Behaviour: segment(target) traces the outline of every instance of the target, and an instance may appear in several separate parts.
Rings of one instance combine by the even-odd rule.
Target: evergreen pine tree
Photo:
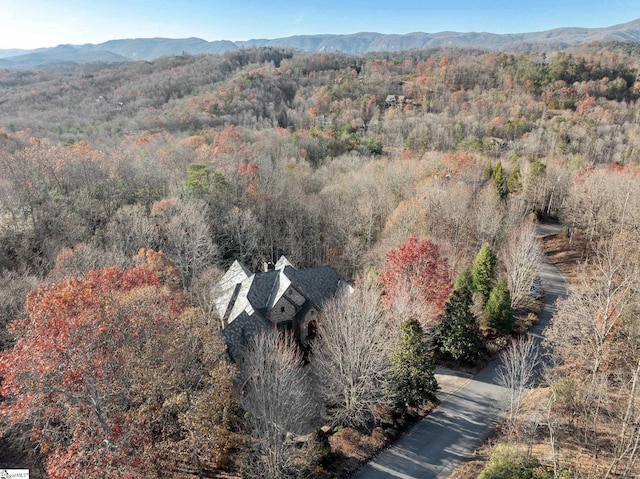
[[[491,247],[485,243],[481,248],[475,257],[471,272],[472,291],[480,293],[483,299],[483,306],[487,301],[494,283],[497,259]]]
[[[506,195],[504,171],[502,165],[500,161],[498,162],[493,170],[492,175],[492,179],[497,191],[502,199]]]
[[[192,164],[188,166],[187,173],[187,179],[185,184],[187,192],[195,196],[201,196],[209,189],[210,181],[210,172],[206,165],[202,164]]]
[[[397,407],[401,408],[422,406],[426,401],[435,401],[438,387],[435,377],[435,363],[429,351],[429,347],[425,333],[419,322],[414,319],[408,319],[402,323],[400,336],[397,346],[390,356],[391,373],[390,390]]]
[[[491,162],[492,161],[487,161],[483,173],[483,178],[488,181],[492,179],[493,175],[493,168]]]
[[[456,290],[467,287],[471,292],[473,289],[473,283],[471,274],[471,270],[468,268],[466,268],[460,272],[455,279],[454,284],[454,290]]]
[[[471,310],[472,302],[472,294],[468,287],[463,286],[453,292],[445,307],[445,311],[435,331],[435,345],[442,354],[456,361],[471,365],[479,359],[481,353],[482,341],[481,333],[475,317]]]
[[[507,282],[504,278],[501,278],[492,290],[484,309],[485,318],[488,326],[494,329],[501,334],[508,334],[512,332],[514,321],[513,312],[511,306],[511,300]]]
[[[217,193],[225,186],[225,179],[222,173],[218,172],[211,174],[208,167],[204,164],[192,164],[187,167],[187,178],[185,182],[185,189],[188,194],[193,197],[201,198],[206,200],[209,195]]]
[[[522,186],[522,182],[519,165],[516,165],[509,176],[507,183],[507,191],[511,194],[518,193]]]

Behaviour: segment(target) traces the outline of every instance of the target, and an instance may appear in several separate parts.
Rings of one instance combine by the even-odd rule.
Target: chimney
[[[269,261],[265,261],[263,264],[263,271],[266,272],[275,270],[275,266],[273,262]]]

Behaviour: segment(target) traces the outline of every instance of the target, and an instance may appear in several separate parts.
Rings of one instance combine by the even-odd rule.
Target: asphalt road
[[[457,465],[466,459],[487,437],[502,417],[503,408],[508,396],[508,390],[497,383],[497,370],[501,361],[494,360],[475,376],[467,381],[461,388],[443,400],[433,412],[414,426],[393,445],[381,453],[356,473],[354,479],[418,479],[447,478]],[[540,316],[540,321],[529,332],[541,340],[543,331],[555,311],[554,301],[566,294],[565,280],[559,271],[550,263],[545,261],[540,274],[545,292],[545,307]],[[560,226],[544,224],[538,227],[539,236],[559,231]]]

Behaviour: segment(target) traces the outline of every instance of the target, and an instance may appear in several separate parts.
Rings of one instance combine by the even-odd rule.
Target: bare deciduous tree
[[[567,298],[558,303],[558,311],[549,328],[548,340],[557,358],[562,361],[569,360],[573,363],[584,360],[582,367],[593,376],[597,374],[613,339],[613,333],[637,297],[638,289],[640,285],[640,264],[638,260],[638,246],[625,235],[618,235],[609,241],[601,242],[598,246],[591,261],[584,265],[577,281],[570,289]]]
[[[551,450],[551,454],[553,466],[554,478],[557,474],[559,466],[558,455],[558,435],[560,423],[556,414],[555,413],[555,408],[558,401],[558,396],[555,385],[550,377],[545,374],[545,381],[549,387],[549,395],[545,407],[544,416],[549,435],[549,446]]]
[[[444,254],[450,262],[451,269],[455,271],[473,251],[475,247],[473,234],[473,215],[468,214],[473,200],[473,188],[463,183],[452,184],[447,182],[438,183],[434,182],[426,191],[425,210],[424,220],[426,225],[428,234],[440,245]],[[451,193],[455,187],[455,194]]]
[[[17,319],[22,313],[27,295],[29,291],[36,288],[39,282],[37,277],[25,273],[21,274],[13,271],[2,271],[0,274],[0,351],[7,349],[11,344],[13,339],[6,329],[7,324]]]
[[[374,405],[385,402],[384,385],[389,370],[388,352],[393,341],[390,341],[392,326],[385,317],[384,309],[380,301],[379,292],[370,286],[361,283],[351,295],[327,304],[318,323],[318,339],[314,348],[316,352],[312,360],[321,387],[321,394],[326,404],[328,417],[332,424],[361,427],[370,425],[375,416]]]
[[[103,239],[105,249],[116,251],[129,258],[134,256],[138,252],[140,248],[153,249],[159,246],[158,232],[154,220],[150,218],[144,206],[138,204],[134,205],[126,205],[118,209],[111,218],[105,229]]]
[[[595,459],[599,457],[601,449],[613,445],[609,452],[615,457],[610,464],[609,475],[624,462],[631,463],[635,461],[636,449],[634,445],[640,438],[631,426],[637,419],[635,411],[638,405],[636,373],[628,370],[627,365],[632,363],[634,370],[639,361],[636,351],[637,333],[631,334],[637,311],[639,278],[638,247],[630,234],[620,233],[608,240],[598,243],[590,261],[584,264],[577,281],[571,287],[567,298],[558,303],[558,311],[548,328],[546,342],[552,352],[554,363],[552,370],[556,381],[569,380],[572,384],[572,397],[575,419],[585,445],[591,449]],[[616,438],[610,437],[605,439],[612,417],[619,424],[621,435]],[[598,467],[603,465],[595,461]]]
[[[626,231],[638,237],[638,223],[640,216],[640,200],[636,194],[639,185],[639,181],[636,175],[630,175],[628,171],[617,171],[613,169],[596,169],[576,178],[570,192],[566,207],[565,216],[577,229],[583,232],[591,245],[596,245],[598,241],[611,238],[616,234]]]
[[[637,426],[640,421],[640,413],[638,410],[640,399],[640,360],[638,360],[629,380],[623,383],[622,392],[621,396],[625,399],[619,420],[620,430],[615,444],[613,458],[604,477],[607,478],[614,474],[618,473],[621,466],[625,468],[622,478],[627,476],[637,460],[637,455],[640,444],[640,428]]]
[[[163,232],[163,249],[166,254],[174,263],[180,273],[183,285],[188,287],[194,275],[213,264],[218,254],[218,247],[213,241],[209,225],[207,221],[208,209],[205,201],[193,199],[184,201],[173,198],[162,202],[167,204],[159,207],[154,206],[152,216],[158,217],[162,222],[161,228]]]
[[[534,224],[526,222],[513,228],[511,233],[502,253],[502,259],[506,269],[506,274],[511,297],[511,304],[514,309],[527,305],[530,299],[529,292],[533,279],[540,271],[543,255],[536,234],[536,229]]]
[[[189,301],[191,305],[200,308],[206,317],[208,326],[217,329],[222,329],[224,326],[217,312],[215,305],[215,292],[212,285],[216,285],[225,273],[216,266],[209,266],[193,278],[190,286],[187,292]]]
[[[227,213],[224,229],[224,235],[227,242],[224,247],[232,257],[245,264],[252,264],[254,257],[259,250],[262,227],[251,210],[234,207]]]
[[[474,205],[472,209],[475,215],[475,229],[476,245],[479,246],[486,243],[494,247],[502,229],[505,216],[505,211],[504,204],[490,184],[477,192],[476,195]]]
[[[513,342],[510,346],[503,354],[501,358],[501,364],[498,370],[498,380],[500,384],[509,389],[510,394],[506,405],[508,417],[507,419],[510,432],[516,431],[521,404],[529,388],[533,385],[536,378],[536,372],[540,359],[537,342],[533,336],[529,336],[528,338]]]
[[[112,266],[126,266],[132,262],[132,257],[128,258],[117,252],[111,251],[105,251],[98,247],[90,243],[78,243],[72,248],[66,248],[57,256],[54,267],[49,273],[47,279],[51,281],[60,281],[66,277],[74,277],[83,276],[90,271]]]
[[[241,404],[246,412],[252,435],[256,440],[259,453],[256,464],[256,476],[274,478],[287,477],[292,466],[292,444],[287,440],[288,434],[308,433],[318,418],[318,405],[314,398],[309,368],[304,366],[301,353],[291,336],[286,336],[274,329],[256,335],[249,343],[241,368],[241,373],[244,380]]]

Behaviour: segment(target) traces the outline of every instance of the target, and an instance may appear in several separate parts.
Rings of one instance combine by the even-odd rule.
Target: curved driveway
[[[497,359],[488,364],[482,371],[468,381],[458,390],[444,399],[433,412],[414,426],[395,443],[364,466],[355,474],[354,479],[417,479],[446,478],[458,464],[465,460],[488,436],[502,416],[502,406],[508,398],[508,390],[497,383],[496,371],[501,362]],[[560,272],[552,264],[545,260],[540,274],[545,290],[545,307],[540,316],[540,321],[529,332],[540,339],[544,329],[555,311],[555,301],[566,294],[565,280]],[[538,225],[538,231],[541,236],[559,231],[560,225]]]

